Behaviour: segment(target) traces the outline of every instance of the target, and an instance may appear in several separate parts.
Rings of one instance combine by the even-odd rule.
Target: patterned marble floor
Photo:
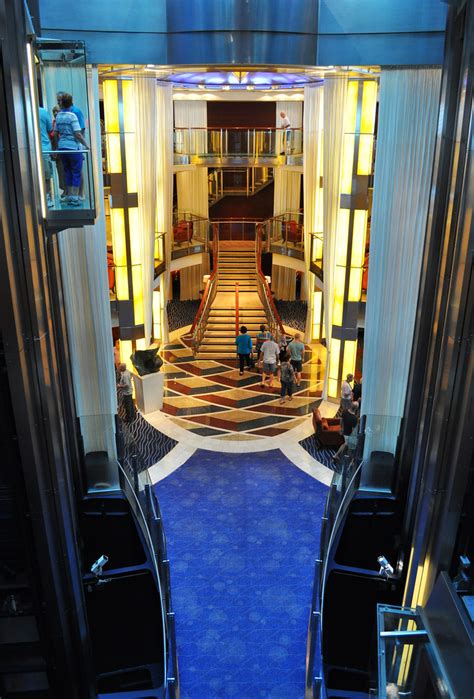
[[[231,438],[244,433],[246,439],[278,436],[299,426],[320,403],[324,369],[322,360],[324,350],[317,346],[306,348],[301,385],[294,393],[293,400],[282,405],[279,404],[280,382],[275,379],[273,387],[260,387],[261,376],[255,371],[245,371],[241,377],[234,360],[195,360],[188,345],[190,337],[186,336],[162,346],[160,352],[164,362],[163,370],[166,374],[163,410],[176,425],[202,437]]]

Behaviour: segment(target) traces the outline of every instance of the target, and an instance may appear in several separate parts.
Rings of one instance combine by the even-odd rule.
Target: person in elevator
[[[240,375],[243,375],[244,371],[244,363],[246,363],[248,368],[251,368],[252,342],[251,336],[247,334],[247,328],[244,326],[240,326],[240,334],[236,338],[235,343],[237,347],[237,352],[239,360]]]
[[[282,130],[282,150],[280,153],[280,155],[288,154],[290,147],[290,138],[291,134],[290,127],[291,126],[290,121],[288,117],[284,111],[280,111],[280,116],[281,120],[280,127]]]
[[[83,162],[84,157],[81,151],[89,148],[82,133],[81,127],[76,115],[72,110],[72,96],[64,92],[61,98],[62,110],[57,114],[54,130],[54,139],[56,147],[61,151],[66,151],[60,154],[64,172],[67,195],[66,203],[70,206],[80,206],[81,202],[79,195]]]
[[[265,380],[269,379],[269,386],[272,387],[275,374],[277,370],[280,350],[279,346],[270,334],[270,338],[264,342],[261,348],[261,357],[263,361],[262,376],[262,381],[260,385],[261,387],[265,387]]]
[[[39,107],[39,119],[41,142],[41,146],[43,154],[43,164],[45,179],[47,205],[50,209],[53,205],[53,203],[51,192],[52,164],[50,152],[52,148],[50,137],[51,132],[53,127],[51,118],[47,110],[43,107]]]
[[[119,381],[117,385],[122,391],[122,403],[125,413],[125,422],[133,422],[135,415],[135,411],[132,394],[133,393],[131,377],[131,373],[126,367],[126,363],[121,363],[118,368],[119,370]]]
[[[291,359],[291,363],[295,371],[295,382],[298,387],[301,383],[301,377],[303,360],[304,356],[304,343],[301,342],[301,337],[300,333],[296,333],[293,340],[289,343],[288,348],[290,355]]]

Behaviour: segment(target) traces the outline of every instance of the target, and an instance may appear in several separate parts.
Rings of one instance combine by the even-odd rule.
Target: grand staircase
[[[197,355],[197,359],[234,359],[236,355],[235,337],[236,333],[236,303],[235,284],[239,282],[239,325],[246,325],[255,345],[255,336],[261,324],[267,324],[266,315],[258,294],[256,261],[254,248],[240,246],[236,243],[220,247],[216,295],[210,311],[205,333]]]

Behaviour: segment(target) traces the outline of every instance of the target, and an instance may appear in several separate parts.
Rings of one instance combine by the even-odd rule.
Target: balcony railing
[[[178,211],[173,212],[173,234],[172,255],[173,259],[179,258],[187,255],[210,251],[209,250],[210,230],[209,232],[210,223],[208,219],[193,214],[188,212]]]
[[[263,248],[262,235],[262,225],[257,225],[256,229],[255,246],[257,273],[257,288],[259,297],[265,311],[267,318],[269,331],[275,339],[285,334],[282,322],[279,314],[276,308],[269,284],[262,270],[261,264],[262,246]]]
[[[267,252],[274,252],[286,255],[300,259],[304,259],[304,216],[302,212],[298,211],[296,212],[286,212],[269,219],[262,224],[263,230],[263,238]]]
[[[273,181],[273,168],[267,167],[248,167],[246,168],[216,168],[209,172],[208,179],[208,186],[209,204],[211,205],[215,203],[225,196],[252,196]]]
[[[212,158],[242,157],[253,158],[277,158],[281,156],[301,156],[303,152],[303,132],[302,128],[283,129],[274,127],[262,128],[250,128],[234,127],[226,128],[176,127],[174,131],[174,153],[178,158],[190,157],[207,159]]]

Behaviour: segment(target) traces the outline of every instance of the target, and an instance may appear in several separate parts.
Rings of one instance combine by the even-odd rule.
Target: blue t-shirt
[[[287,349],[289,350],[291,359],[298,361],[302,361],[303,357],[304,349],[305,347],[303,343],[294,340],[289,343]]]
[[[55,125],[55,133],[59,134],[58,147],[59,150],[81,150],[82,148],[80,144],[76,139],[74,135],[75,132],[80,132],[81,128],[76,115],[69,109],[61,110],[57,115]]]
[[[252,342],[251,337],[247,334],[241,334],[236,337],[235,343],[237,346],[237,354],[250,354],[252,351]]]
[[[40,127],[41,143],[42,151],[51,151],[52,149],[51,143],[49,135],[53,128],[51,118],[47,110],[43,107],[39,107],[39,123]]]
[[[85,129],[85,122],[83,114],[81,110],[73,104],[70,109],[76,116],[78,120],[81,130]]]

